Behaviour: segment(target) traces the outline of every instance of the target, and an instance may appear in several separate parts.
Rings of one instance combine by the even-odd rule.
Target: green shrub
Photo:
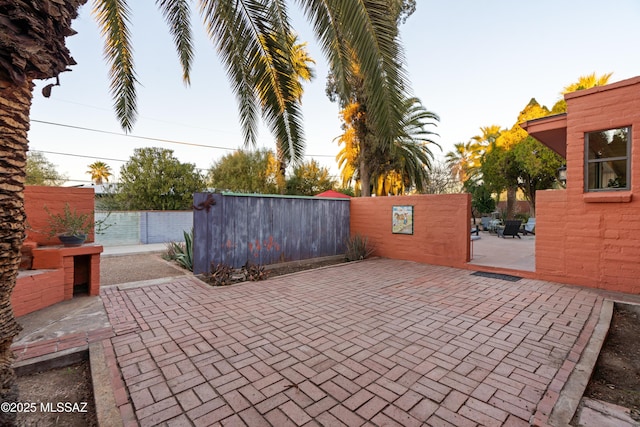
[[[345,252],[345,257],[347,261],[352,261],[365,259],[373,253],[375,249],[373,245],[369,241],[367,237],[356,234],[348,239],[345,244],[346,247]]]

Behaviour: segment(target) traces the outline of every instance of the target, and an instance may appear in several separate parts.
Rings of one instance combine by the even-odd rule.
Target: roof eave
[[[561,156],[566,159],[567,151],[567,113],[561,114],[530,120],[519,125],[531,136]]]

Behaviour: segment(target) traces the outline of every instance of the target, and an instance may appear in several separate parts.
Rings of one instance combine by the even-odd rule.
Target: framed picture
[[[392,206],[392,233],[397,234],[404,234],[413,235],[413,206],[407,206]]]

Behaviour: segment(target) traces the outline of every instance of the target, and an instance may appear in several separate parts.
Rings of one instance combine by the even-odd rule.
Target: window
[[[630,143],[631,127],[621,128],[585,133],[586,155],[586,162],[585,191],[591,191],[628,190],[630,173]]]

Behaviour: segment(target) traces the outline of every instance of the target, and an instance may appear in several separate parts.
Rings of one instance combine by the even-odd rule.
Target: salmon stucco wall
[[[450,195],[426,195],[385,197],[352,198],[350,208],[350,225],[351,235],[359,234],[368,237],[375,247],[374,256],[413,261],[430,264],[464,268],[470,257],[470,194],[452,194]],[[414,235],[392,234],[392,206],[413,206]]]
[[[640,294],[640,188],[640,76],[609,85],[572,93],[565,96],[567,103],[567,181],[566,190],[541,191],[537,193],[536,273],[544,279],[616,291]],[[584,192],[585,143],[584,133],[616,128],[631,126],[631,165],[630,190],[614,191]]]
[[[11,296],[11,301],[14,314],[17,317],[33,312],[65,300],[65,288],[61,285],[64,281],[65,271],[61,269],[53,270],[41,270],[33,274],[26,274],[19,276],[15,287]]]
[[[61,187],[39,186],[25,186],[25,209],[29,228],[27,232],[27,240],[36,242],[40,245],[59,245],[60,243],[57,237],[49,238],[48,233],[49,216],[44,209],[45,205],[49,211],[53,213],[62,213],[65,205],[68,202],[72,210],[75,209],[79,213],[86,213],[93,214],[94,210],[94,190],[90,188],[77,188]],[[92,243],[93,239],[93,234],[91,234],[87,241]]]

